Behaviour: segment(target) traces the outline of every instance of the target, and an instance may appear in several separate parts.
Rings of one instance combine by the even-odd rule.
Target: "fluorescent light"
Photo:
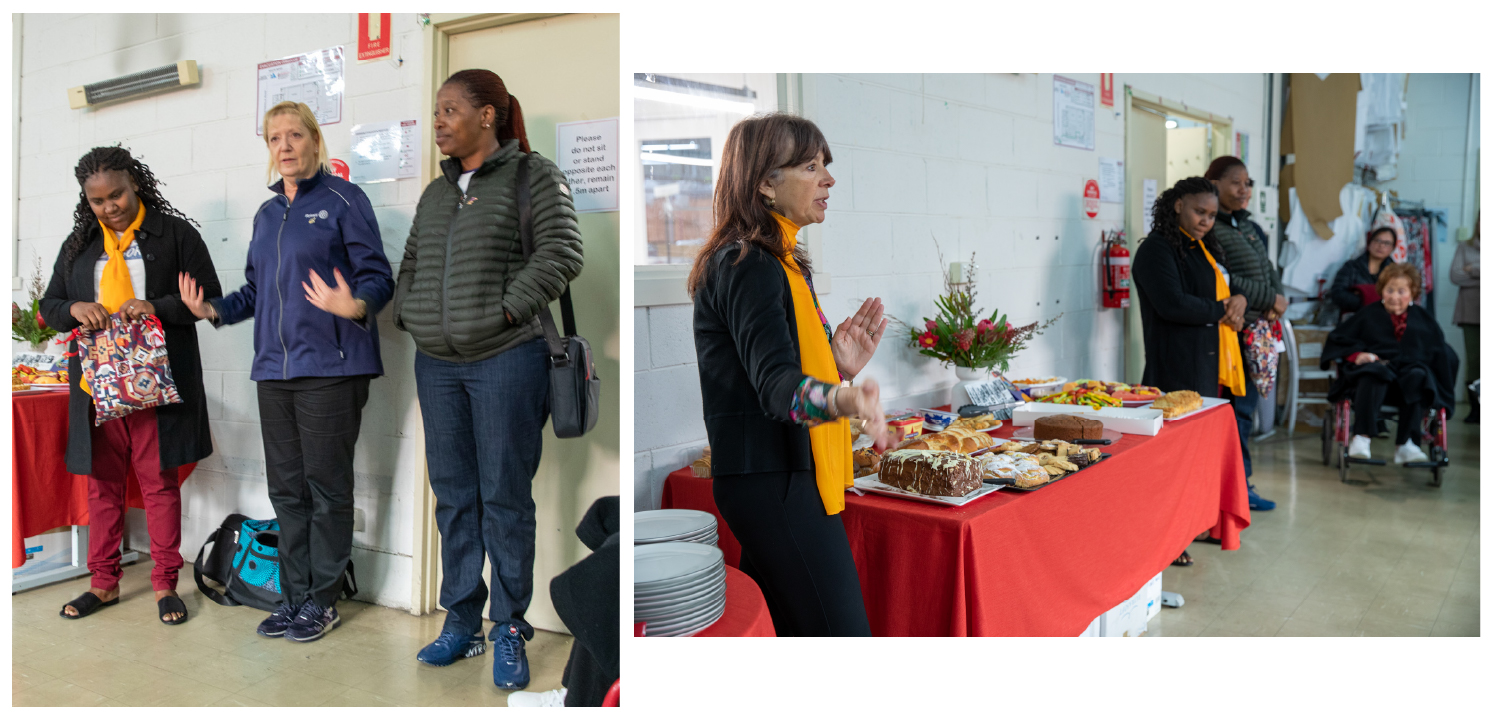
[[[1178,127],[1177,121],[1173,120],[1166,120],[1165,125],[1166,129],[1174,129]]]
[[[746,115],[754,114],[757,110],[753,102],[739,101],[673,92],[646,87],[634,87],[634,98],[654,101]]]
[[[664,163],[705,166],[711,167],[713,163],[712,159],[680,156],[660,153],[642,152],[639,157],[643,162]]]

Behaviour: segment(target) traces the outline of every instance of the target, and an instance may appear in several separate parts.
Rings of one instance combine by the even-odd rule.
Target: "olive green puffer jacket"
[[[1232,295],[1243,295],[1248,302],[1243,321],[1248,324],[1256,321],[1262,313],[1274,307],[1276,295],[1285,294],[1278,270],[1268,257],[1267,250],[1249,219],[1249,212],[1243,209],[1228,214],[1222,209],[1217,215],[1211,233],[1225,256],[1222,261],[1230,275],[1229,288]]]
[[[411,334],[419,350],[435,358],[453,362],[471,362],[486,359],[543,334],[536,313],[556,298],[580,272],[584,261],[577,219],[565,177],[552,161],[532,153],[529,163],[534,245],[534,256],[524,261],[518,222],[516,187],[517,163],[522,154],[516,140],[509,140],[477,169],[464,194],[459,188],[460,162],[452,158],[441,162],[443,175],[428,186],[419,201],[399,271],[393,304],[396,327]]]

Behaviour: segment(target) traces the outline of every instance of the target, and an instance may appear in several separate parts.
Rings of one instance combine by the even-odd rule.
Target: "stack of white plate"
[[[717,546],[718,537],[716,517],[709,512],[681,509],[667,509],[637,512],[633,515],[634,545],[644,545],[668,542],[686,542]]]
[[[714,623],[724,614],[726,588],[724,559],[721,551],[713,546],[682,542],[669,542],[636,546],[634,560],[634,622],[646,622],[645,632],[647,636],[690,636]]]

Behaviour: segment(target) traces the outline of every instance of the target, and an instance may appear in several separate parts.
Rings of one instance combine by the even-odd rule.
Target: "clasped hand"
[[[1236,331],[1240,331],[1244,323],[1244,315],[1247,304],[1246,297],[1239,295],[1234,295],[1222,301],[1225,307],[1225,313],[1220,322]]]

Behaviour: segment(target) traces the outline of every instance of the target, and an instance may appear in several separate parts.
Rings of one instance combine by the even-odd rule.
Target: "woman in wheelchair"
[[[1436,321],[1422,308],[1412,303],[1422,293],[1422,280],[1417,268],[1403,262],[1382,267],[1376,286],[1381,299],[1364,307],[1329,334],[1319,362],[1327,370],[1333,362],[1341,365],[1327,399],[1332,403],[1353,400],[1353,435],[1347,451],[1351,458],[1370,459],[1370,439],[1375,433],[1381,407],[1388,402],[1399,409],[1395,459],[1396,464],[1427,461],[1427,457],[1420,448],[1423,415],[1436,408],[1445,407],[1450,416],[1453,408],[1453,387],[1458,361]]]

